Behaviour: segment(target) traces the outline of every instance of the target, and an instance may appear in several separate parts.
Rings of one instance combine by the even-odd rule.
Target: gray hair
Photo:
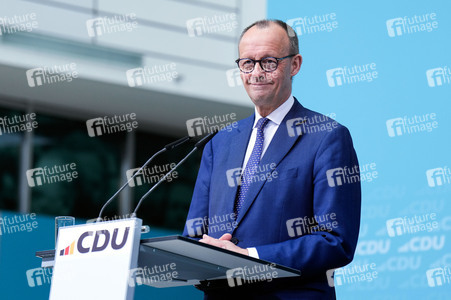
[[[276,24],[283,28],[287,34],[287,35],[289,39],[289,49],[290,53],[288,54],[299,54],[299,51],[298,38],[296,33],[291,26],[290,26],[283,21],[277,19],[273,20],[264,19],[255,22],[250,25],[244,29],[240,36],[239,42],[241,42],[241,40],[245,33],[251,28],[255,26],[258,28],[266,28],[270,26],[272,24]]]

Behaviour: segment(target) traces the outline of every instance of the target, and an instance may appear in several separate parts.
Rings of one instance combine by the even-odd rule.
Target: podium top
[[[300,276],[301,272],[298,270],[284,266],[238,253],[207,244],[205,244],[184,236],[175,235],[173,236],[169,236],[146,239],[141,240],[141,246],[148,247],[165,251],[170,252],[174,254],[219,266],[228,269],[243,267],[252,264],[269,265],[275,268],[282,273],[286,277]]]
[[[136,281],[138,285],[143,284],[155,287],[169,287],[189,285],[199,285],[202,281],[221,280],[226,280],[231,284],[239,285],[244,281],[252,282],[272,279],[276,278],[299,277],[302,273],[298,270],[241,254],[200,242],[187,237],[177,235],[145,239],[141,239],[138,260],[138,268],[142,269],[135,276],[140,278]],[[177,276],[167,280],[159,280],[154,271],[159,267],[166,266],[167,272],[169,265],[174,266]],[[42,258],[42,267],[52,267],[55,254],[55,250],[37,251],[36,256]]]

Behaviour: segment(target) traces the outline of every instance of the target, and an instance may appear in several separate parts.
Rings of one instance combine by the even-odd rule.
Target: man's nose
[[[260,63],[257,63],[256,61],[254,68],[252,72],[252,75],[256,74],[257,75],[263,74],[266,72],[261,68]]]

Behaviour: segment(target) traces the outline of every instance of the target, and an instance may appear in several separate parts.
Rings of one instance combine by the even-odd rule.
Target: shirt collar
[[[294,98],[291,94],[288,99],[281,105],[267,116],[268,119],[278,125],[280,125],[280,124],[287,114],[293,105],[294,103]],[[258,113],[256,106],[255,109],[255,118],[253,128],[255,127],[258,121],[258,120],[263,117]]]

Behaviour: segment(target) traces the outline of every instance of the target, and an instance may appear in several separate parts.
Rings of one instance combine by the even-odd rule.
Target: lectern
[[[189,285],[196,285],[201,282],[225,279],[230,287],[251,284],[277,278],[292,277],[300,277],[300,271],[209,245],[181,236],[170,236],[147,239],[140,239],[142,220],[137,218],[64,227],[60,229],[56,250],[36,251],[36,256],[42,258],[41,267],[46,268],[54,268],[50,296],[50,300],[69,299],[90,299],[129,300],[133,299],[135,285],[145,285],[162,288]]]

